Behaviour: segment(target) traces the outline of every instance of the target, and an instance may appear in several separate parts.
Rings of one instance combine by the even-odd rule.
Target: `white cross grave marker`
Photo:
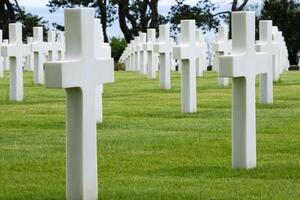
[[[144,46],[147,42],[147,34],[142,32],[140,32],[139,35],[140,39],[140,43],[138,47],[138,49],[140,52],[140,72],[141,74],[145,74],[146,76],[147,72],[147,56],[146,52],[143,47],[144,47]]]
[[[58,56],[57,60],[63,60],[65,51],[65,38],[63,34],[61,33],[59,33],[57,37],[57,51],[58,49],[57,55],[58,53],[57,57]]]
[[[196,60],[198,56],[198,47],[196,46],[195,35],[196,37],[195,30],[195,20],[181,20],[181,29],[180,42],[177,46],[173,48],[173,52],[174,58],[180,60],[180,64],[182,68],[181,77],[181,90],[182,112],[185,113],[195,113],[197,110],[197,105],[196,82]]]
[[[170,58],[172,50],[172,42],[169,37],[170,27],[169,25],[160,25],[159,28],[159,42],[155,44],[154,45],[154,52],[158,54],[159,54],[160,74],[160,88],[163,89],[170,89],[171,87],[171,60]]]
[[[24,45],[22,41],[22,24],[20,23],[15,23],[13,24],[9,24],[9,44],[6,46],[2,46],[1,49],[1,55],[4,57],[9,57],[10,69],[10,100],[15,101],[22,101],[23,99],[23,70],[22,68],[23,56],[27,55],[29,51],[29,47],[28,45]]]
[[[228,31],[225,26],[219,26],[218,28],[218,32],[216,36],[216,40],[213,44],[213,48],[215,55],[214,60],[214,64],[213,68],[219,73],[219,57],[223,55],[228,55],[232,50],[232,45],[230,41],[228,39]],[[223,77],[219,77],[218,80],[218,84],[221,86],[226,86],[230,83],[229,82],[228,78]]]
[[[34,27],[33,30],[33,41],[31,45],[32,51],[34,55],[34,83],[37,84],[43,84],[44,82],[44,71],[43,67],[45,60],[44,54],[48,47],[47,46],[43,41],[43,28],[41,27]]]
[[[170,39],[170,42],[172,50],[170,54],[170,59],[171,67],[171,71],[176,71],[176,61],[173,57],[173,49],[176,45],[176,44],[173,38],[172,37],[168,38]]]
[[[3,78],[4,72],[4,66],[3,65],[4,59],[0,54],[0,78]],[[2,30],[0,30],[0,46],[4,45],[2,44],[3,38]]]
[[[196,63],[196,76],[198,77],[203,76],[203,72],[205,67],[206,59],[205,44],[206,46],[202,32],[200,30],[196,30],[196,43],[199,50],[198,55],[198,57]]]
[[[58,48],[56,41],[56,32],[54,31],[49,31],[47,32],[47,36],[48,52],[48,61],[56,61],[57,59],[57,53],[58,51],[57,46]]]
[[[265,104],[272,104],[273,102],[273,70],[275,67],[274,65],[278,64],[275,59],[276,54],[279,53],[279,44],[274,44],[272,41],[272,21],[270,20],[263,20],[259,21],[259,40],[256,44],[256,50],[259,52],[265,52],[271,55],[272,59],[271,64],[269,67],[270,68],[267,74],[260,74],[260,103]]]
[[[135,36],[137,37],[134,37],[135,45],[135,49],[134,47],[135,53],[135,71],[140,71],[140,53],[139,48],[138,48],[140,43],[140,39],[139,36]]]
[[[155,29],[147,29],[147,44],[144,45],[144,50],[147,51],[147,64],[148,62],[147,68],[148,74],[147,72],[147,77],[150,79],[155,79],[156,77],[156,76],[155,57],[153,50],[153,46],[155,41]]]
[[[104,39],[103,35],[102,26],[99,18],[95,19],[94,18],[94,23],[95,29],[94,27],[95,35],[94,33],[95,39],[95,57],[99,59],[111,59],[111,48],[108,43],[104,43]],[[98,123],[102,123],[103,119],[102,99],[103,89],[103,84],[101,84],[97,87],[96,92],[96,122]],[[111,66],[112,69],[115,66]]]
[[[9,57],[7,56],[3,56],[3,67],[5,71],[9,71]],[[8,39],[4,39],[2,45],[3,46],[7,46],[9,43]]]
[[[28,71],[33,71],[34,69],[34,56],[31,50],[29,54],[29,55],[26,56],[26,57],[25,69]],[[27,43],[30,47],[31,46],[33,41],[33,37],[27,37]]]
[[[132,66],[132,71],[136,71],[136,62],[135,49],[136,47],[135,40],[131,40],[131,52]]]
[[[46,87],[51,88],[62,88],[66,89],[67,101],[67,199],[79,199],[92,200],[98,198],[97,154],[97,149],[95,109],[95,98],[96,88],[101,84],[114,81],[113,59],[99,59],[95,57],[94,24],[94,9],[88,8],[79,8],[77,9],[65,9],[66,53],[64,61],[50,62],[45,64],[45,69]]]
[[[255,48],[255,12],[232,12],[232,54],[230,55],[221,56],[219,61],[220,67],[220,77],[232,77],[233,86],[232,115],[232,161],[233,168],[252,168],[256,167],[256,120],[255,97],[255,79],[257,74],[264,74],[269,72],[271,61],[271,56],[264,52],[260,52],[256,53]]]

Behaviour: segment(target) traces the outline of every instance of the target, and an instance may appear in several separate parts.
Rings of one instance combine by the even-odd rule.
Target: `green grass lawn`
[[[198,110],[197,114],[180,114],[180,76],[176,73],[172,73],[172,90],[164,91],[159,89],[159,80],[149,80],[145,77],[136,73],[116,72],[116,83],[105,85],[103,98],[104,108],[104,123],[98,126],[98,159],[99,199],[154,199],[300,199],[300,72],[290,72],[283,74],[280,81],[274,85],[274,105],[257,105],[257,168],[252,170],[232,170],[231,165],[231,87],[221,88],[217,86],[217,77],[215,73],[209,72],[197,80]],[[50,90],[33,84],[33,73],[25,72],[25,101],[21,103],[8,102],[9,81],[7,72],[0,83],[0,199],[64,199],[66,187],[65,172],[65,96],[64,90]]]

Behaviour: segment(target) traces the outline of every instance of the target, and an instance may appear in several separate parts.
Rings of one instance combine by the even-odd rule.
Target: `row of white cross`
[[[0,73],[3,78],[3,70],[10,70],[10,100],[15,101],[23,101],[23,69],[30,71],[34,71],[34,80],[35,84],[43,84],[43,65],[46,60],[51,61],[59,60],[63,59],[64,55],[65,48],[64,41],[64,35],[59,33],[56,40],[56,31],[48,31],[48,41],[46,42],[43,41],[43,27],[33,27],[33,37],[28,37],[26,45],[23,43],[22,36],[22,23],[15,23],[13,24],[9,24],[9,40],[3,40],[3,43],[0,44],[1,48]],[[0,41],[2,41],[2,31],[0,31],[1,38]]]
[[[98,199],[98,193],[97,158],[96,115],[99,96],[102,84],[114,81],[113,61],[107,53],[108,45],[98,46],[97,30],[94,18],[94,9],[80,8],[76,9],[65,9],[65,24],[66,46],[65,56],[61,61],[45,62],[45,82],[47,88],[62,88],[66,89],[67,104],[67,199]],[[232,162],[234,168],[252,168],[256,166],[256,138],[255,81],[256,75],[261,75],[261,103],[273,103],[273,68],[275,60],[271,58],[276,54],[275,47],[272,41],[272,21],[260,21],[260,37],[257,48],[255,38],[255,12],[232,12],[232,50],[230,54],[218,56],[220,77],[227,78],[231,77],[233,81],[232,144]],[[147,53],[148,60],[146,68],[148,72],[154,62],[153,51],[160,54],[160,66],[161,76],[166,78],[160,85],[168,86],[170,66],[172,50],[173,58],[178,60],[182,69],[182,111],[187,112],[196,112],[196,65],[202,59],[199,55],[203,50],[195,40],[200,38],[196,33],[195,20],[182,20],[181,25],[181,32],[179,44],[172,47],[165,45],[171,41],[164,30],[160,32],[161,36],[159,43],[153,44],[145,43],[143,47]],[[9,56],[12,66],[16,66],[16,57],[23,57],[23,46],[20,41],[19,49],[3,48],[4,55]],[[128,56],[136,68],[145,72],[145,68],[141,66],[139,57],[145,57],[144,51],[142,55]],[[11,41],[16,42],[16,37],[10,37]],[[146,35],[141,35],[144,43]],[[150,36],[154,39],[153,35],[148,34],[148,40]]]
[[[287,48],[286,44],[282,35],[282,32],[278,30],[277,26],[272,26],[272,43],[274,48],[273,51],[275,51],[273,57],[274,60],[273,65],[273,81],[278,81],[281,74],[286,70],[288,70],[289,64]],[[215,38],[215,42],[213,42],[213,47],[214,57],[213,70],[219,72],[219,57],[223,55],[227,55],[232,53],[232,41],[228,39],[228,29],[224,26],[218,26],[218,32]],[[227,86],[229,82],[228,83],[228,78],[224,78],[220,77],[219,80],[219,86]],[[261,21],[260,28],[260,36],[267,32],[265,31],[263,25]],[[259,40],[256,43],[256,50],[259,51],[262,47]]]
[[[220,84],[224,86],[228,84],[228,78],[232,78],[233,86],[233,110],[232,115],[233,125],[232,129],[233,141],[233,168],[251,168],[256,166],[256,147],[255,86],[256,75],[260,75],[260,103],[265,104],[273,104],[273,81],[279,80],[279,75],[289,67],[287,48],[281,33],[278,28],[272,26],[272,21],[268,20],[259,21],[259,40],[255,41],[255,17],[254,12],[235,12],[232,16],[232,41],[228,41],[228,35],[224,27],[220,27],[216,42],[214,43],[215,59],[214,69],[219,73],[220,79]],[[177,60],[181,66],[182,74],[181,82],[182,86],[181,92],[182,108],[182,112],[193,113],[197,111],[197,92],[196,87],[197,67],[202,61],[202,65],[206,60],[198,56],[206,50],[199,45],[204,43],[201,34],[196,29],[194,20],[183,20],[181,23],[181,33],[178,46],[169,41],[167,25],[161,25],[159,42],[154,42],[154,38],[155,30],[147,31],[148,41],[145,46],[141,51],[148,51],[148,59],[153,52],[159,53],[160,77],[161,86],[165,85],[170,89],[170,73],[171,69],[165,66],[170,66],[170,56]],[[120,61],[127,65],[132,62],[132,42],[127,48],[122,56]],[[149,72],[152,63],[150,59],[147,65]]]
[[[176,71],[176,66],[178,63],[179,71],[181,71],[181,62],[177,63],[173,55],[173,49],[176,45],[173,38],[170,37],[170,27],[167,23],[166,25],[159,25],[159,38],[160,39],[156,40],[156,33],[155,29],[148,29],[146,33],[140,32],[139,35],[132,40],[130,42],[120,58],[118,62],[124,63],[126,71],[137,71],[141,73],[146,75],[150,79],[156,79],[156,71],[159,70],[160,76],[160,89],[171,89],[171,71]],[[195,30],[195,42],[198,51],[196,65],[196,76],[202,76],[204,71],[207,66],[206,56],[207,52],[207,45],[204,39],[203,35],[200,30]]]
[[[43,27],[33,27],[33,37],[28,37],[26,45],[22,42],[22,24],[18,23],[13,24],[9,24],[9,44],[7,39],[1,45],[0,69],[2,78],[4,70],[10,71],[10,100],[15,101],[23,101],[24,96],[23,91],[23,71],[34,71],[34,84],[44,84],[44,64],[48,61],[52,61],[63,60],[65,52],[65,38],[63,34],[56,35],[56,31],[48,31],[48,38],[47,42],[44,42],[43,35]],[[108,43],[104,43],[102,28],[100,23],[100,19],[95,19],[94,21],[96,41],[95,51],[98,58],[111,58],[111,49]],[[98,123],[101,123],[103,118],[102,109],[102,101],[103,85],[98,86],[96,96],[96,119]],[[2,38],[2,31],[0,31],[1,36]]]

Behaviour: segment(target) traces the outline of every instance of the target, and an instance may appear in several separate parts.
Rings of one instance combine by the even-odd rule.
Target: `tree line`
[[[283,33],[289,50],[289,58],[291,63],[295,64],[298,59],[300,47],[300,4],[299,0],[264,0],[262,4],[258,4],[254,5],[249,3],[249,0],[233,0],[228,3],[214,3],[210,0],[197,0],[196,5],[190,5],[184,0],[175,0],[175,4],[171,6],[167,15],[161,15],[158,8],[159,4],[162,0],[94,0],[49,0],[47,6],[50,12],[55,12],[61,8],[69,8],[82,6],[95,8],[96,14],[101,20],[105,42],[109,42],[109,36],[107,33],[107,27],[109,27],[114,23],[118,23],[126,41],[128,42],[141,31],[145,33],[148,28],[153,28],[157,29],[160,24],[171,23],[172,35],[178,35],[180,20],[185,19],[195,19],[197,27],[204,31],[216,30],[217,26],[224,22],[230,25],[231,15],[232,11],[252,10],[256,10],[258,14],[257,19],[272,19],[274,25],[278,26]],[[8,38],[8,23],[19,21],[24,24],[24,28],[23,33],[25,38],[32,35],[32,26],[42,25],[47,31],[49,24],[43,18],[26,12],[24,8],[20,7],[17,0],[2,0],[0,3],[0,27],[3,31],[4,38]],[[61,31],[65,28],[62,25],[53,23],[53,26]],[[121,43],[124,47],[124,42]]]

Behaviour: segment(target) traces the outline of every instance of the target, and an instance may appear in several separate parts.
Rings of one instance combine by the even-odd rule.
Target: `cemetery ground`
[[[280,81],[274,85],[274,105],[261,105],[257,102],[257,168],[250,170],[232,170],[231,165],[231,87],[221,89],[217,84],[217,73],[206,72],[204,76],[197,79],[198,112],[194,114],[180,114],[180,74],[172,72],[172,90],[159,90],[159,80],[149,80],[143,75],[127,72],[116,72],[116,83],[104,85],[104,123],[97,126],[98,138],[98,165],[99,199],[267,199],[298,199],[300,194],[300,72],[287,72],[282,75]],[[46,89],[42,86],[35,86],[33,82],[33,74],[25,71],[24,86],[25,101],[21,103],[8,102],[9,75],[6,71],[4,79],[0,80],[0,178],[0,199],[65,199],[65,108],[65,92],[59,89],[55,90]],[[258,83],[257,85],[257,101],[258,99]]]

